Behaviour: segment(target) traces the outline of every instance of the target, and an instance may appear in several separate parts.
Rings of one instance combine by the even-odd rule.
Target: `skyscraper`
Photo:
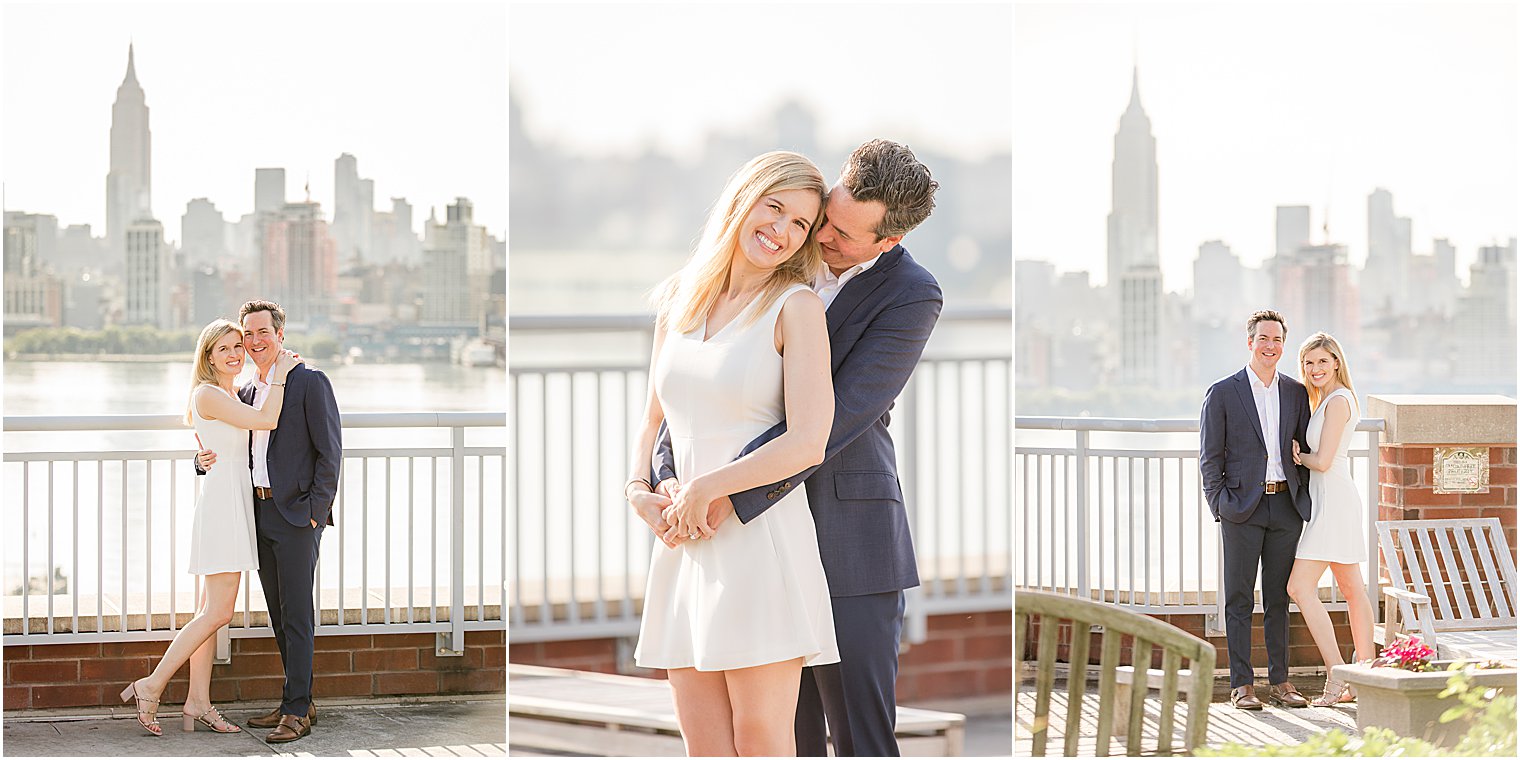
[[[1138,88],[1138,67],[1133,72],[1131,96],[1114,139],[1114,154],[1112,165],[1111,212],[1108,217],[1108,283],[1115,284],[1126,269],[1134,266],[1159,266],[1158,229],[1158,171],[1156,157],[1156,141],[1151,131],[1151,122],[1141,106]]]
[[[285,170],[281,168],[257,168],[255,179],[255,213],[277,213],[284,207],[286,200],[286,183]]]
[[[1368,196],[1368,252],[1362,277],[1362,289],[1367,310],[1365,317],[1373,318],[1386,313],[1405,313],[1409,289],[1409,275],[1412,253],[1412,224],[1409,218],[1395,216],[1392,195],[1387,189],[1377,188]]]
[[[212,202],[205,198],[195,198],[187,203],[186,210],[181,219],[181,249],[190,265],[196,267],[218,264],[228,251],[228,228],[225,218]]]
[[[426,322],[460,323],[477,321],[485,307],[485,298],[492,265],[485,227],[473,224],[473,205],[467,198],[459,198],[447,207],[447,221],[440,225],[435,218],[429,220],[424,257],[425,285],[421,319]]]
[[[1300,247],[1311,244],[1311,230],[1310,207],[1304,205],[1276,207],[1275,255],[1288,256],[1296,253]]]
[[[145,94],[136,77],[134,49],[129,43],[129,57],[125,76],[118,90],[112,109],[109,167],[106,191],[108,247],[115,256],[124,252],[123,242],[127,228],[139,219],[151,219],[151,134],[149,126],[149,110],[145,101]]]
[[[355,259],[373,260],[371,225],[373,213],[373,181],[358,177],[357,160],[352,154],[343,153],[335,162],[335,191],[332,233],[337,245],[337,253],[339,264],[346,265]]]
[[[169,327],[169,251],[164,242],[163,226],[154,219],[139,219],[128,227],[125,234],[126,274],[126,297],[125,320],[126,324],[142,324],[160,328]]]
[[[336,246],[318,202],[308,201],[287,203],[277,216],[263,224],[260,289],[282,306],[291,322],[307,324],[324,321],[329,314],[337,283]]]
[[[1127,383],[1154,385],[1159,379],[1160,349],[1166,342],[1162,334],[1161,313],[1162,280],[1159,265],[1158,228],[1158,173],[1156,157],[1156,141],[1151,131],[1151,124],[1140,103],[1137,68],[1133,71],[1131,96],[1115,137],[1112,167],[1111,211],[1108,217],[1108,289],[1119,296],[1120,380]]]

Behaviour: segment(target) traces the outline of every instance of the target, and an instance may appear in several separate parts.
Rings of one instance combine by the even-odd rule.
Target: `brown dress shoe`
[[[247,723],[250,727],[259,728],[274,728],[278,726],[282,715],[280,706],[277,705],[271,712],[261,716],[249,719]],[[306,718],[313,727],[316,722],[316,712],[314,703],[310,703]]]
[[[1282,683],[1271,685],[1268,694],[1268,700],[1275,705],[1293,708],[1301,708],[1309,706],[1308,700],[1288,681]]]
[[[1263,706],[1262,702],[1254,695],[1254,685],[1245,685],[1231,690],[1230,699],[1230,704],[1237,709],[1244,710],[1261,710]]]
[[[282,715],[277,728],[266,737],[266,743],[283,743],[297,740],[310,734],[311,730],[309,721],[305,717],[290,715]]]

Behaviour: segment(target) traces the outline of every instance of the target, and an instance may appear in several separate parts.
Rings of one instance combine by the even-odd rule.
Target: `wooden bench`
[[[1125,716],[1129,715],[1135,677],[1135,669],[1133,665],[1116,667],[1115,680],[1114,705],[1115,711],[1118,715]],[[1162,690],[1166,684],[1166,671],[1151,668],[1146,670],[1146,683],[1142,691],[1142,695],[1150,689]],[[1127,731],[1127,721],[1115,721],[1112,735],[1117,738],[1125,738]],[[1185,668],[1177,671],[1178,682],[1185,683],[1192,677],[1191,670]]]
[[[1418,634],[1424,643],[1436,649],[1438,659],[1470,659],[1515,661],[1516,635],[1516,572],[1503,528],[1498,518],[1377,521],[1380,545],[1390,575],[1390,585],[1384,588],[1384,624],[1374,627],[1374,639],[1385,646],[1402,637]]]
[[[685,756],[668,681],[664,680],[513,664],[509,664],[509,733],[511,746],[585,755],[673,757]],[[963,750],[965,716],[899,706],[897,710],[897,738],[903,756],[959,756]]]

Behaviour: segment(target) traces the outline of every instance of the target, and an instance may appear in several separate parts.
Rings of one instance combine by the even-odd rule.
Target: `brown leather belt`
[[[272,489],[267,487],[254,486],[254,490],[255,496],[260,499],[269,500],[273,498]]]
[[[1287,490],[1287,485],[1286,481],[1268,481],[1263,483],[1264,491],[1267,494],[1273,494],[1283,492]]]

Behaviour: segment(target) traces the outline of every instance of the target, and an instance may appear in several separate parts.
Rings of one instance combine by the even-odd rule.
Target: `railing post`
[[[1088,483],[1087,469],[1088,461],[1089,431],[1085,430],[1076,430],[1075,453],[1076,467],[1075,502],[1079,511],[1077,518],[1077,539],[1076,544],[1078,587],[1080,598],[1091,599],[1088,560],[1089,524]]]
[[[1382,618],[1382,605],[1378,603],[1381,592],[1381,554],[1376,523],[1380,512],[1380,447],[1381,433],[1375,429],[1366,431],[1368,443],[1368,479],[1366,501],[1367,517],[1366,521],[1369,570],[1365,590],[1376,623],[1386,623]]]
[[[900,475],[906,475],[914,485],[912,490],[904,489],[905,506],[908,512],[909,523],[915,536],[922,535],[918,528],[919,515],[917,493],[918,469],[918,423],[916,398],[918,373],[914,371],[897,402],[900,415],[904,422],[904,432],[900,454],[901,464]],[[924,588],[922,584],[905,591],[905,631],[908,644],[921,644],[927,640],[927,617],[924,596]]]
[[[464,656],[464,526],[465,506],[464,483],[465,431],[463,426],[451,427],[451,467],[450,588],[450,631],[436,634],[436,656]]]

